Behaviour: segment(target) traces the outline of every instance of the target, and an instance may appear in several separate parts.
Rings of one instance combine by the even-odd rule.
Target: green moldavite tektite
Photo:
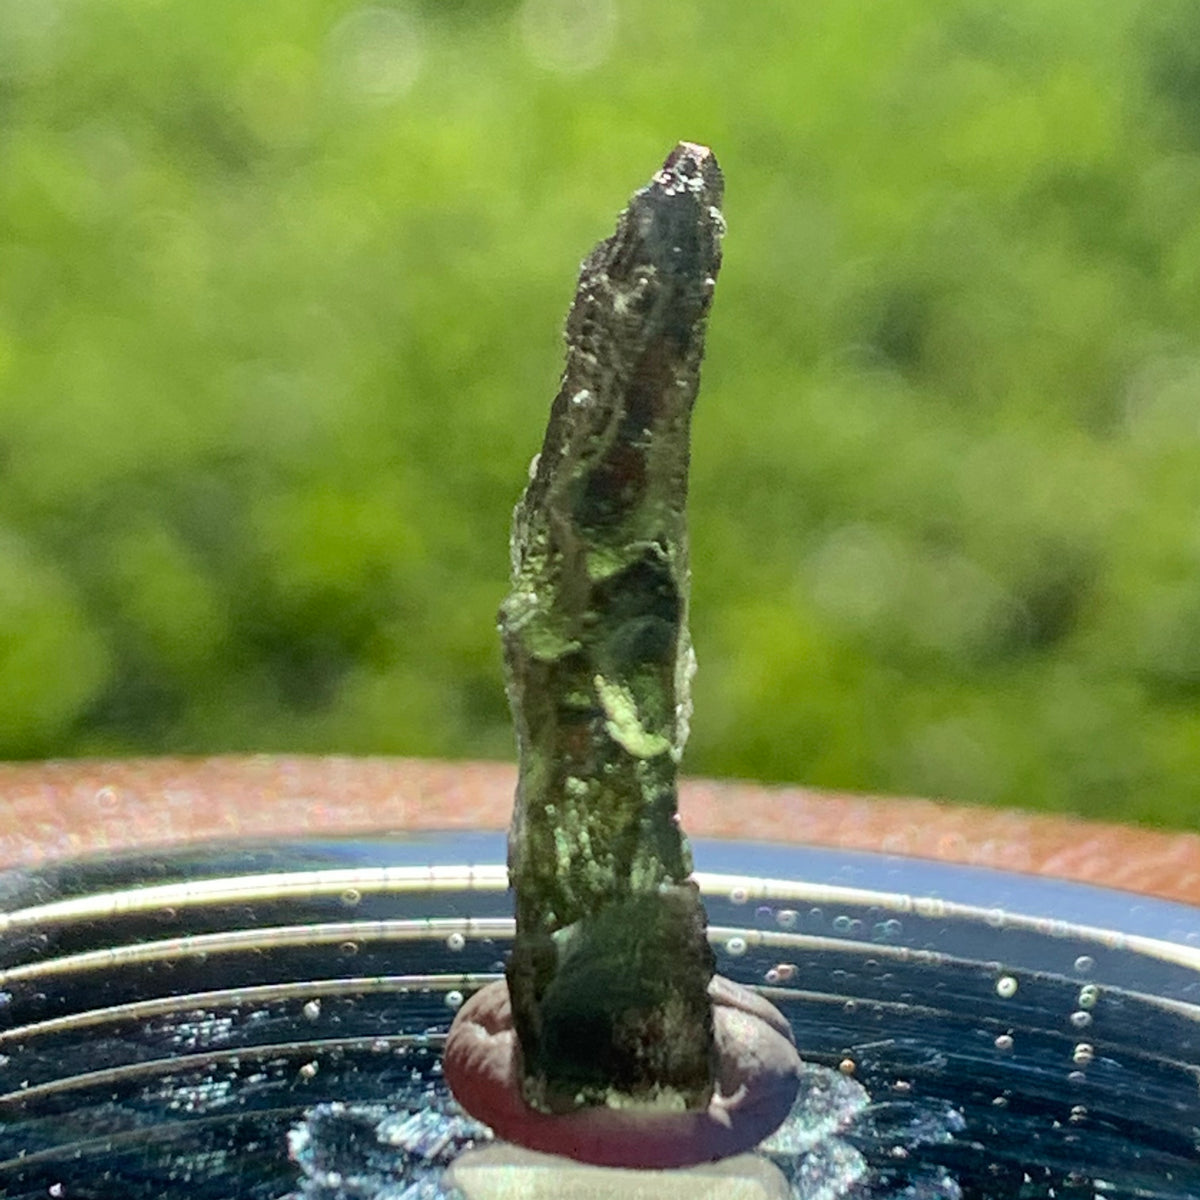
[[[688,731],[693,656],[687,628],[688,559],[685,517],[691,412],[697,395],[706,323],[721,257],[723,180],[715,158],[705,147],[682,143],[619,217],[616,232],[585,259],[566,326],[567,362],[541,450],[514,516],[512,589],[499,612],[509,692],[518,737],[520,773],[509,847],[510,878],[516,894],[516,940],[506,976],[522,1055],[526,1101],[542,1111],[563,1112],[585,1105],[636,1103],[700,1109],[711,1097],[715,1062],[709,984],[714,968],[703,910],[677,814],[677,769]]]

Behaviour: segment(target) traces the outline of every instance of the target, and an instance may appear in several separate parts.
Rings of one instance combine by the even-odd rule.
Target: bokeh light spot
[[[419,73],[424,55],[424,40],[421,27],[415,15],[401,7],[368,6],[352,12],[336,25],[330,37],[330,46],[335,75],[346,95],[364,102],[385,104],[400,98],[412,87]]]
[[[613,50],[617,27],[617,11],[613,0],[525,0],[518,14],[520,35],[527,52],[539,65],[553,71],[569,74],[590,70],[602,64]]]

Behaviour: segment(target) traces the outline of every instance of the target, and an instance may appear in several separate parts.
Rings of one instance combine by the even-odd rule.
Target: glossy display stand
[[[685,784],[681,800],[721,973],[762,990],[790,1019],[809,1071],[793,1119],[756,1153],[687,1172],[632,1172],[580,1166],[495,1143],[456,1111],[440,1080],[440,1044],[463,996],[500,974],[512,928],[503,859],[514,772],[506,766],[382,760],[258,758],[0,766],[0,1170],[0,1193],[8,1197],[368,1198],[521,1197],[868,1197],[1042,1196],[1057,1191],[1177,1200],[1200,1193],[1195,1137],[1200,1105],[1200,838],[1018,814],[705,782]]]

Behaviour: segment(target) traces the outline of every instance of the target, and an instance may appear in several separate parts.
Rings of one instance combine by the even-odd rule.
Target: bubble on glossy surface
[[[312,1080],[318,1073],[319,1069],[319,1065],[314,1059],[303,1064],[299,1069],[299,1075],[306,1080]]]
[[[118,791],[113,786],[103,786],[96,791],[94,800],[98,807],[105,811],[112,811],[119,807],[120,799]]]
[[[445,1002],[447,1006],[453,1010],[460,1008],[464,1001],[463,992],[456,990],[450,990],[445,997]]]
[[[450,934],[445,941],[448,949],[455,952],[462,951],[467,943],[465,937],[461,932],[455,931]]]
[[[733,936],[728,939],[725,944],[725,949],[728,954],[737,957],[745,954],[748,947],[745,938],[738,936]]]
[[[798,921],[798,913],[792,909],[781,909],[776,914],[776,922],[780,928],[787,930],[794,929]]]
[[[736,887],[730,890],[729,897],[730,902],[736,905],[746,904],[748,897],[748,891],[743,887]]]
[[[1084,975],[1091,973],[1095,966],[1095,961],[1093,957],[1085,954],[1077,957],[1074,962],[1074,969],[1076,973]]]
[[[1078,1029],[1087,1028],[1092,1022],[1092,1017],[1090,1012],[1081,1009],[1072,1012],[1069,1019],[1072,1026]]]
[[[361,893],[358,889],[350,887],[343,890],[340,895],[340,900],[343,906],[348,907],[355,907],[360,903],[362,898]]]
[[[1072,1055],[1072,1060],[1074,1064],[1081,1067],[1085,1067],[1091,1064],[1094,1058],[1094,1047],[1088,1043],[1080,1042],[1074,1048]]]
[[[318,997],[305,1002],[302,1010],[305,1018],[310,1021],[315,1021],[320,1017],[321,1011],[321,1001]]]
[[[995,988],[997,995],[1004,999],[1009,999],[1016,995],[1018,988],[1018,982],[1016,978],[1010,975],[1003,975],[996,981]]]
[[[1006,1053],[1011,1052],[1014,1046],[1014,1037],[1010,1034],[1006,1033],[997,1036],[994,1040],[994,1044],[997,1050]]]
[[[1089,984],[1081,988],[1077,1000],[1078,1009],[1087,1010],[1093,1009],[1099,998],[1099,989],[1094,985]]]

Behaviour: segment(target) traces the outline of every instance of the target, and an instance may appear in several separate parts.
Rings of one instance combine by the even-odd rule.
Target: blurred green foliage
[[[729,234],[695,429],[693,631],[701,661],[689,770],[1055,809],[1181,826],[1200,818],[1200,7],[1171,0],[1080,5],[1041,0],[817,0],[730,5],[722,0],[442,0],[361,6],[326,0],[5,0],[0,1],[0,756],[288,749],[504,757],[512,752],[493,619],[506,586],[508,517],[539,439],[561,365],[560,329],[578,262],[679,137],[713,144],[727,174]]]

